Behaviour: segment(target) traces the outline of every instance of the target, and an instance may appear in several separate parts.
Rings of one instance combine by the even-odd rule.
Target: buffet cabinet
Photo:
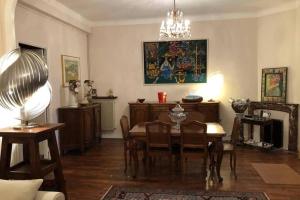
[[[130,124],[131,128],[135,125],[142,122],[152,121],[157,120],[159,115],[163,112],[170,112],[176,105],[175,101],[174,103],[129,103],[130,119]],[[217,102],[199,102],[195,103],[183,103],[179,104],[185,109],[185,112],[199,112],[203,114],[205,119],[205,122],[219,122],[219,103]]]
[[[79,149],[82,154],[85,149],[91,146],[97,142],[97,137],[101,139],[101,104],[93,104],[91,105],[76,107],[64,107],[58,108],[58,121],[61,123],[65,123],[65,128],[60,130],[59,134],[60,142],[60,147],[62,154],[66,153],[67,151],[75,149]]]

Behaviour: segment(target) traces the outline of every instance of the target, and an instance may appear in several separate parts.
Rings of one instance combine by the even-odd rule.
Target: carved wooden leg
[[[10,143],[9,142],[7,137],[2,137],[1,157],[0,168],[0,178],[3,179],[7,179],[8,170],[9,170],[11,158],[12,144]]]
[[[216,165],[216,171],[219,182],[222,182],[223,180],[223,179],[220,174],[220,170],[223,156],[223,148],[224,148],[222,140],[218,141],[217,140],[216,145],[217,158]]]
[[[213,180],[215,167],[215,143],[213,142],[209,147],[209,160],[210,158],[209,169],[210,171],[209,180]]]
[[[127,149],[124,143],[124,162],[125,166],[124,171],[125,175],[127,171],[127,153],[128,155]],[[131,156],[131,155],[130,154],[130,156]]]
[[[138,169],[138,156],[137,147],[135,143],[132,148],[133,150],[132,155],[133,153],[133,159],[134,165],[133,169],[134,168],[133,174],[133,178],[136,178]]]

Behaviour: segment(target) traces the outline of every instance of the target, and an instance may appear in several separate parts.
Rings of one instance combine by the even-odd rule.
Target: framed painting
[[[262,69],[262,78],[261,93],[261,97],[262,101],[267,102],[271,102],[284,103],[286,102],[287,86],[287,67],[282,67],[280,68],[266,68]]]
[[[185,40],[181,41],[171,41],[149,42],[143,42],[144,52],[144,84],[163,84],[186,83],[206,83],[207,79],[207,40]]]
[[[68,86],[70,80],[80,80],[80,59],[81,58],[77,57],[70,56],[64,55],[61,56],[62,62],[62,66],[63,84],[64,86]]]

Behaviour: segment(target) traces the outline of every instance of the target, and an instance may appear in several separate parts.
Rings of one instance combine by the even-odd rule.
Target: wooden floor
[[[105,139],[101,143],[90,149],[83,155],[76,154],[68,155],[64,155],[63,160],[64,172],[67,183],[68,192],[71,200],[99,200],[100,198],[111,185],[126,185],[166,188],[179,189],[204,190],[245,191],[259,191],[264,192],[273,200],[300,200],[300,185],[275,185],[265,184],[261,178],[250,164],[253,162],[276,163],[284,163],[288,165],[300,174],[300,162],[296,154],[279,151],[265,152],[245,147],[240,147],[237,153],[238,157],[237,168],[238,179],[236,180],[230,176],[229,163],[229,159],[228,155],[224,155],[221,172],[224,179],[223,184],[202,184],[198,172],[200,165],[197,161],[188,161],[187,175],[183,177],[175,167],[170,171],[166,160],[158,161],[150,178],[145,178],[142,163],[140,165],[139,177],[134,180],[129,176],[123,173],[124,166],[123,157],[123,144],[118,140],[111,140]]]

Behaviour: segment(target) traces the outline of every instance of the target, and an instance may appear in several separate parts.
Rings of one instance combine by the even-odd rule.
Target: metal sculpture
[[[2,57],[0,60],[0,105],[15,118],[21,120],[23,127],[29,126],[28,121],[29,121],[41,115],[50,103],[52,90],[48,80],[48,68],[43,58],[33,51],[27,50],[15,49]]]

